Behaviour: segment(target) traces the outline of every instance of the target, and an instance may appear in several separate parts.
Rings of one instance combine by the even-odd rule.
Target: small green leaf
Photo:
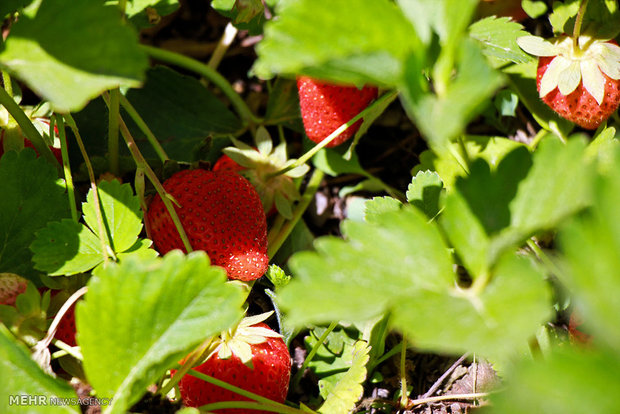
[[[272,89],[269,95],[265,117],[265,124],[286,124],[290,125],[292,122],[301,120],[296,82],[292,80],[278,77],[275,81]]]
[[[351,174],[358,174],[363,175],[367,174],[359,162],[359,160],[355,154],[349,159],[345,159],[336,149],[321,149],[312,159],[314,165],[322,171],[332,176],[335,176],[346,173]]]
[[[17,343],[14,337],[4,325],[0,323],[0,367],[2,371],[0,378],[0,401],[7,412],[42,412],[36,407],[45,407],[45,413],[80,413],[79,406],[68,404],[53,404],[59,399],[77,399],[77,395],[71,386],[65,382],[47,375],[31,358],[27,349],[22,345]]]
[[[265,37],[257,46],[258,59],[253,69],[259,77],[269,77],[279,73],[293,75],[303,73],[318,78],[354,84],[374,83],[395,85],[402,71],[402,59],[409,51],[423,49],[412,26],[393,3],[387,0],[368,1],[364,0],[301,0],[294,2],[282,2],[278,9],[278,18],[265,25]]]
[[[491,396],[490,413],[519,414],[526,412],[546,413],[581,414],[584,410],[584,403],[587,403],[587,411],[594,413],[609,413],[617,411],[617,400],[613,397],[620,388],[620,378],[617,374],[620,370],[620,359],[617,354],[594,349],[587,352],[562,345],[545,358],[523,359],[507,374],[505,386],[502,391]]]
[[[180,251],[174,251],[164,257],[147,260],[128,258],[120,263],[97,268],[88,283],[89,290],[84,300],[76,306],[77,337],[84,359],[84,368],[88,378],[100,397],[113,398],[107,412],[123,412],[144,394],[148,385],[154,383],[170,367],[206,338],[228,328],[242,318],[241,306],[243,299],[240,290],[226,282],[225,272],[219,267],[211,267],[207,257],[202,251],[185,256]]]
[[[523,9],[529,17],[535,19],[543,15],[547,12],[547,6],[544,1],[538,0],[522,0],[521,4]]]
[[[506,61],[518,63],[529,61],[532,58],[522,51],[517,43],[517,38],[527,34],[521,25],[512,21],[507,17],[499,17],[493,16],[480,20],[469,27],[469,35],[481,43],[483,52],[486,56],[498,59],[501,63]]]
[[[436,171],[420,171],[412,178],[412,182],[409,185],[406,195],[408,202],[424,212],[429,219],[433,218],[439,213],[440,207],[440,197],[445,191],[442,179]]]
[[[117,180],[101,181],[98,185],[98,195],[103,220],[104,234],[107,242],[115,252],[122,252],[134,245],[142,228],[142,213],[139,200],[134,194],[130,184],[122,184]],[[85,222],[96,235],[99,231],[93,190],[91,189],[87,196],[87,202],[82,205]]]
[[[285,273],[283,269],[278,266],[272,263],[268,268],[268,269],[265,275],[273,284],[276,290],[286,285],[290,282],[291,277]]]
[[[369,200],[365,203],[364,214],[364,219],[368,222],[374,222],[377,217],[384,213],[397,211],[401,209],[403,205],[401,202],[391,197],[374,197],[373,199]]]
[[[563,2],[557,1],[553,1],[553,12],[549,16],[549,21],[553,27],[554,33],[558,34],[571,32],[573,28],[575,17],[577,14],[579,8],[580,2],[579,0],[567,0]]]
[[[28,148],[18,153],[12,151],[4,154],[0,160],[0,180],[2,187],[0,201],[0,272],[15,273],[28,278],[33,278],[36,274],[31,260],[32,256],[29,246],[35,238],[35,233],[46,226],[48,222],[58,220],[69,216],[68,202],[63,187],[57,180],[57,173],[53,166],[43,159],[35,158],[35,152]]]
[[[130,21],[136,28],[141,29],[154,26],[154,25],[158,24],[162,17],[170,14],[179,9],[179,0],[133,0],[125,4],[125,12]],[[117,4],[122,0],[113,0],[113,3]]]
[[[0,63],[29,85],[35,92],[48,101],[56,111],[75,111],[84,107],[88,101],[108,89],[121,85],[138,86],[143,79],[148,62],[145,53],[139,48],[137,35],[130,26],[123,25],[117,9],[103,6],[102,2],[81,1],[69,2],[62,0],[47,0],[42,2],[34,18],[24,14],[12,27],[4,48],[0,53]]]
[[[366,379],[367,372],[366,365],[369,359],[369,349],[365,341],[357,341],[350,354],[346,353],[347,361],[350,357],[350,367],[347,372],[343,375],[335,386],[331,390],[325,401],[318,411],[319,413],[328,414],[336,414],[350,412],[363,395],[363,384]]]
[[[101,242],[95,234],[83,224],[77,223],[70,219],[65,219],[59,222],[50,222],[47,226],[36,233],[36,238],[29,248],[34,252],[33,261],[36,269],[43,271],[52,276],[63,275],[71,275],[88,271],[103,261],[103,256],[101,250]]]

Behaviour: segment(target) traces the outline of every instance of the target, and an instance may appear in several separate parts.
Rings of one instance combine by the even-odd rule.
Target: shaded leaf
[[[407,201],[422,211],[430,219],[434,217],[439,213],[440,207],[440,197],[445,191],[441,178],[435,171],[419,171],[412,179],[412,181],[409,185],[406,193]]]

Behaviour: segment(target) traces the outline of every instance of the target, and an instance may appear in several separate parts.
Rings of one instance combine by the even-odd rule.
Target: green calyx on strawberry
[[[282,404],[287,396],[290,377],[291,361],[288,349],[281,336],[269,328],[263,321],[273,313],[269,312],[261,315],[244,318],[237,327],[221,334],[210,346],[204,361],[194,368],[197,371]],[[248,398],[186,374],[179,382],[179,387],[184,404],[193,407],[224,401],[248,401]],[[214,412],[220,413],[248,413],[243,409],[228,409]],[[267,413],[263,411],[251,411],[258,413]]]
[[[193,249],[206,251],[213,265],[224,267],[229,278],[245,281],[255,280],[261,277],[267,269],[269,260],[267,254],[267,231],[266,218],[259,195],[251,184],[241,175],[196,169],[177,172],[163,183],[163,187],[174,201],[175,208]],[[149,206],[145,220],[156,248],[162,255],[174,249],[186,250],[176,228],[160,196],[156,195]]]
[[[366,86],[360,89],[354,86],[337,85],[321,81],[305,76],[300,76],[297,80],[297,84],[302,118],[306,134],[313,142],[320,143],[342,125],[348,122],[369,105],[378,96],[378,88],[370,86]],[[333,147],[341,144],[353,137],[361,125],[361,119],[352,125],[327,145],[325,147]]]
[[[615,112],[620,104],[620,48],[614,40],[600,39],[584,34],[579,37],[576,46],[573,37],[565,35],[548,40],[533,36],[525,36],[517,39],[517,43],[524,51],[539,57],[537,76],[537,87],[542,100],[561,116],[586,129],[595,129]]]
[[[213,171],[226,171],[239,173],[247,179],[255,188],[261,200],[265,213],[273,211],[274,206],[281,215],[288,219],[292,218],[292,204],[300,198],[300,194],[293,180],[306,174],[310,168],[305,164],[280,174],[278,172],[292,165],[296,160],[287,158],[286,143],[283,142],[274,148],[270,135],[264,127],[259,127],[256,133],[256,149],[233,138],[234,147],[228,147],[223,150],[224,154],[214,166]]]

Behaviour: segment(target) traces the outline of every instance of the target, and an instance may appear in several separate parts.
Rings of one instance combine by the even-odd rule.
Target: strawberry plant
[[[123,1],[12,0],[1,2],[0,74],[0,412],[365,413],[430,413],[615,412],[620,364],[620,219],[620,148],[619,144],[620,8],[613,0],[303,0]]]

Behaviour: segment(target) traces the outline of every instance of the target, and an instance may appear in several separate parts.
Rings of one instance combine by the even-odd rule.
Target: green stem
[[[549,272],[557,276],[561,275],[562,271],[536,243],[535,241],[530,238],[526,242],[528,246],[534,253],[538,259],[542,262]]]
[[[77,223],[79,220],[76,204],[75,191],[75,187],[73,182],[68,153],[66,134],[63,117],[56,114],[54,114],[53,119],[56,123],[58,129],[58,133],[61,144],[61,151],[64,175],[72,218]],[[50,136],[53,136],[53,129],[52,131]],[[52,127],[52,121],[49,126]]]
[[[368,366],[368,372],[372,372],[376,367],[393,356],[400,352],[403,346],[403,342],[402,341],[389,351],[384,354],[372,364]]]
[[[198,346],[180,366],[179,368],[166,384],[166,385],[159,390],[159,393],[163,396],[167,395],[189,371],[195,372],[192,369],[198,362],[201,357],[210,346],[211,348],[213,341],[213,337],[209,337]]]
[[[578,40],[581,34],[581,30],[584,16],[588,5],[588,0],[582,0],[581,4],[579,8],[575,22],[573,33],[573,43],[575,51],[580,51]]]
[[[109,92],[110,98],[108,115],[108,159],[110,172],[116,176],[119,176],[119,127],[120,105],[120,92],[117,87]]]
[[[260,403],[273,407],[278,407],[285,413],[303,413],[314,412],[312,411],[302,411],[271,400],[225,382],[210,376],[201,373],[191,369],[190,375],[203,380],[211,384],[225,389]]]
[[[231,409],[240,409],[249,410],[247,414],[251,414],[255,411],[265,411],[289,414],[299,414],[303,413],[307,414],[309,412],[283,405],[264,404],[255,402],[241,401],[226,401],[222,402],[212,403],[199,407],[201,412],[215,412],[216,410]]]
[[[375,107],[380,105],[387,100],[392,99],[398,94],[398,91],[392,91],[384,94],[346,123],[342,125],[334,131],[319,143],[312,148],[289,166],[272,174],[272,176],[280,175],[285,173],[304,164],[312,158],[315,154],[326,146],[335,139],[342,133],[362,118],[372,111]]]
[[[535,150],[538,145],[543,138],[547,135],[548,131],[544,129],[542,129],[538,131],[538,132],[534,137],[528,146],[529,146],[530,151],[531,151]]]
[[[162,162],[166,162],[169,158],[167,154],[157,139],[152,131],[148,126],[143,119],[138,113],[134,107],[126,97],[120,94],[120,103],[123,108],[128,114],[141,131],[144,133],[147,139],[154,149],[158,156]]]
[[[91,188],[93,192],[93,198],[95,205],[96,219],[97,217],[98,234],[101,246],[104,266],[108,264],[109,253],[113,254],[112,249],[107,244],[105,236],[106,232],[104,225],[96,181],[93,168],[80,135],[77,125],[71,115],[68,113],[63,115],[63,116],[73,132],[86,165],[90,181]]]
[[[406,370],[406,359],[407,343],[407,339],[405,335],[403,335],[401,351],[400,360],[400,375],[401,391],[400,406],[404,408],[405,406],[406,408],[409,400],[408,396]]]
[[[323,178],[324,174],[320,169],[315,169],[308,183],[305,191],[293,212],[293,217],[283,225],[281,229],[269,239],[268,248],[268,258],[273,258],[284,242],[288,237],[293,229],[308,207],[318,189]],[[272,236],[273,232],[270,232],[270,236]]]
[[[55,166],[60,174],[62,173],[62,168],[41,135],[28,117],[21,108],[14,100],[5,89],[0,88],[0,105],[4,106],[12,117],[13,117],[19,126],[22,132],[30,141],[40,155]]]
[[[8,72],[4,70],[2,70],[2,77],[4,88],[10,97],[14,97],[12,86],[11,78]]]
[[[218,66],[226,52],[234,40],[238,31],[235,27],[230,21],[226,27],[223,34],[220,39],[213,53],[212,54],[207,66],[215,70]]]
[[[174,65],[178,66],[197,73],[216,85],[224,94],[228,98],[246,126],[248,123],[261,124],[263,120],[255,116],[241,97],[236,93],[231,85],[226,78],[225,78],[215,70],[204,64],[196,60],[174,52],[161,49],[150,46],[141,45],[142,49],[153,58]]]
[[[332,322],[324,332],[318,339],[316,343],[311,350],[305,359],[302,365],[292,380],[293,388],[297,387],[303,375],[309,364],[312,360],[320,348],[324,343],[330,333],[338,326],[338,322]]]
[[[413,408],[414,406],[431,403],[446,401],[470,400],[474,400],[490,396],[489,393],[468,393],[466,394],[450,394],[425,398],[410,400],[407,407],[409,409]]]

